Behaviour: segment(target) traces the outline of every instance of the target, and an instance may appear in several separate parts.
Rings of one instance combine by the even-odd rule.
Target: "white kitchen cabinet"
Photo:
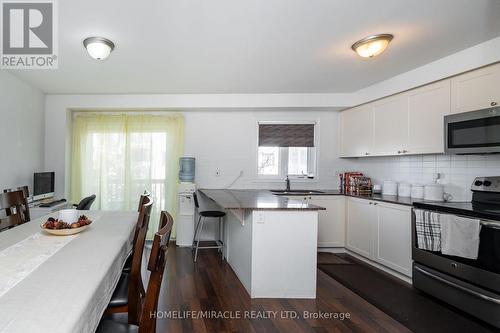
[[[376,234],[376,239],[375,260],[380,263],[392,269],[408,276],[411,276],[412,263],[411,250],[411,208],[406,206],[389,204],[381,202],[376,205],[378,212],[378,220]]]
[[[408,144],[408,100],[407,95],[403,93],[373,103],[373,151],[374,155],[395,155],[402,154]]]
[[[346,226],[347,230],[346,235],[346,248],[353,252],[407,276],[411,276],[411,268],[412,264],[411,251],[411,207],[400,205],[355,198],[347,198]]]
[[[417,89],[411,90],[408,94],[408,142],[404,153],[415,154],[419,154],[444,153],[444,116],[450,113],[450,88],[451,84],[450,80],[443,80]]]
[[[500,105],[500,63],[499,63],[456,76],[451,79],[451,113],[458,113],[476,110]]]
[[[345,247],[345,196],[331,196],[319,195],[317,196],[312,196],[308,198],[308,202],[315,205],[326,208],[324,211],[318,211],[318,247]]]
[[[370,155],[372,151],[373,133],[373,111],[370,105],[363,105],[341,113],[340,116],[340,127],[341,138],[340,149],[342,157],[357,157]]]
[[[374,259],[374,232],[377,222],[377,212],[375,206],[372,201],[363,199],[347,198],[347,207],[346,226],[347,230],[346,235],[346,248],[354,252],[370,259]]]
[[[311,196],[286,196],[290,199],[303,201],[315,205],[326,208],[326,210],[318,211],[318,247],[329,248],[345,246],[345,202],[346,198],[344,196],[334,195],[313,195]]]

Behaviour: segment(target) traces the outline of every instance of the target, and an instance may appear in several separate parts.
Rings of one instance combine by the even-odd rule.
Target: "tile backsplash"
[[[498,155],[425,155],[393,157],[376,157],[368,158],[350,159],[351,165],[350,170],[360,171],[372,178],[374,184],[380,184],[385,180],[394,180],[399,182],[418,183],[424,184],[432,182],[434,174],[439,173],[441,177],[439,182],[445,185],[445,192],[450,193],[453,197],[452,201],[471,201],[471,195],[470,186],[475,176],[500,176],[500,154]]]

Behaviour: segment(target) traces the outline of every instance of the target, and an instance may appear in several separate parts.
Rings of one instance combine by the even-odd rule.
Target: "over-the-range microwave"
[[[444,117],[445,147],[445,153],[452,154],[477,154],[500,153],[500,107],[495,107],[476,111],[448,115]]]

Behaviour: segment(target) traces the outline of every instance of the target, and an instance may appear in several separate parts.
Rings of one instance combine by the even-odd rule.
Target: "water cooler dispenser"
[[[196,191],[196,187],[194,183],[195,159],[190,157],[182,157],[179,161],[179,181],[180,181],[178,189],[178,211],[176,225],[176,246],[192,246],[194,234],[195,218],[195,206],[193,197],[193,193]]]

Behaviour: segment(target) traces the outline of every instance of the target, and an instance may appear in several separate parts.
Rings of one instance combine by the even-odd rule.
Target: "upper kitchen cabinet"
[[[364,105],[350,109],[340,114],[340,121],[341,145],[340,149],[342,157],[354,157],[367,156],[372,153],[373,131],[373,112],[370,105]]]
[[[500,76],[500,62],[493,65],[459,75],[451,79],[451,113],[458,113],[477,110],[496,106],[500,105]]]
[[[443,80],[408,92],[408,144],[405,153],[412,154],[417,154],[444,153],[444,116],[450,113],[450,80]]]
[[[373,153],[376,155],[396,155],[404,153],[408,144],[408,100],[407,95],[403,93],[373,103]]]

